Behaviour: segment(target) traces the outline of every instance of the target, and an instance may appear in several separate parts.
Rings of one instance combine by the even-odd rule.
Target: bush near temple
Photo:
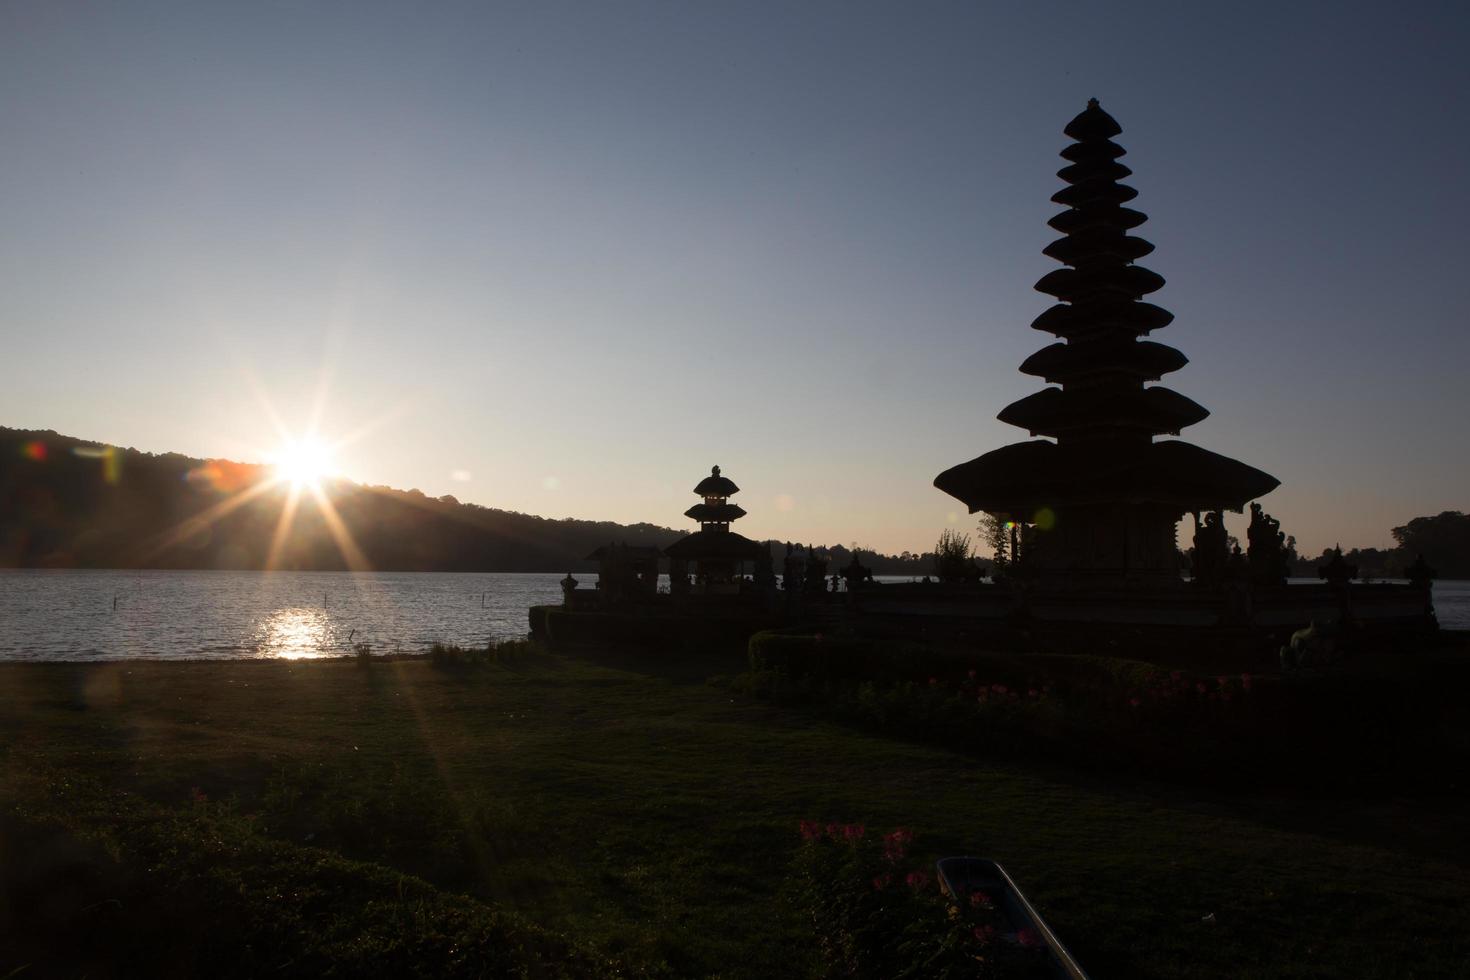
[[[1443,791],[1458,783],[1444,775],[1470,766],[1470,709],[1458,694],[1470,680],[1470,666],[1460,658],[1396,658],[1352,672],[1285,677],[1183,670],[1117,657],[1058,654],[951,653],[849,637],[800,636],[764,633],[751,641],[750,671],[731,680],[733,690],[753,696],[808,707],[835,720],[886,734],[934,742],[1004,761],[1038,758],[1084,765],[1099,765],[1184,780],[1269,782],[1337,788],[1359,782]]]

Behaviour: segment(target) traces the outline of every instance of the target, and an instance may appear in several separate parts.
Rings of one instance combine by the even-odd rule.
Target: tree
[[[994,514],[986,513],[981,516],[979,526],[982,536],[991,549],[993,560],[997,574],[1004,569],[1011,557],[1009,553],[1010,542],[1008,522]]]
[[[1419,555],[1441,576],[1448,578],[1470,577],[1470,515],[1456,511],[1445,511],[1436,516],[1415,518],[1402,526],[1393,528],[1391,532],[1400,549],[1404,564],[1412,563]]]
[[[957,529],[946,528],[942,532],[935,547],[934,558],[934,571],[941,582],[951,582],[962,581],[973,578],[973,552],[969,535],[960,533]]]

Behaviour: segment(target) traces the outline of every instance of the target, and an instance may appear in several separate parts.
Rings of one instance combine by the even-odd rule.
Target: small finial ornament
[[[712,476],[719,476],[721,471],[719,465],[714,465],[712,468]]]
[[[1087,104],[1087,109],[1095,109],[1100,108],[1100,104],[1098,99],[1094,97],[1095,98],[1090,98]]]

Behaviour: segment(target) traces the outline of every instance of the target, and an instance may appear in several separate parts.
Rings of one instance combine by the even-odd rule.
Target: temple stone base
[[[1223,629],[1247,629],[1279,635],[1312,625],[1343,625],[1371,631],[1435,631],[1437,627],[1428,590],[1406,584],[1355,584],[1342,588],[1326,585],[1301,584],[1261,590],[1242,587],[1217,590],[1196,589],[1184,581],[1158,590],[1127,589],[1055,590],[1044,581],[1022,588],[1001,585],[953,586],[920,583],[873,586],[855,594],[854,614],[862,618],[904,618],[915,622],[940,619],[960,622],[1069,627],[1081,631],[1093,626],[1183,627],[1202,632]]]
[[[1125,505],[1062,508],[1053,514],[1050,528],[1034,527],[1028,531],[1024,553],[1028,570],[1050,590],[1063,591],[1169,590],[1182,587],[1176,537],[1177,514],[1166,508]]]

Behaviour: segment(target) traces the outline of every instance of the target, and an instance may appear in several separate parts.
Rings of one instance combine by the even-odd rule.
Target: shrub
[[[464,669],[511,661],[540,650],[539,645],[534,641],[526,639],[499,641],[490,640],[484,648],[467,648],[452,644],[434,643],[430,648],[427,655],[432,667],[445,670]]]

